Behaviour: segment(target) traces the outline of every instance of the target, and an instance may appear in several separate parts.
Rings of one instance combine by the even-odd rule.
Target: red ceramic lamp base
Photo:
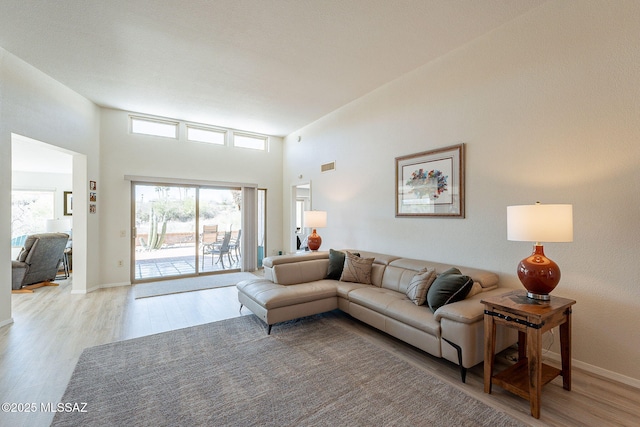
[[[523,285],[528,291],[527,295],[529,298],[546,301],[550,300],[550,293],[558,284],[561,276],[559,267],[556,263],[545,256],[542,245],[535,245],[532,255],[522,260],[518,266],[518,276]]]
[[[313,251],[317,251],[320,248],[322,241],[321,237],[317,234],[316,229],[314,228],[311,234],[307,237],[308,248]]]

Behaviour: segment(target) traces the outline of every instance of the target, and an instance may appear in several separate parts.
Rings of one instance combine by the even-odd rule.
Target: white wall
[[[101,151],[100,155],[102,175],[98,184],[98,208],[102,217],[101,228],[101,255],[101,283],[105,286],[130,283],[131,194],[130,183],[124,179],[124,175],[133,175],[164,178],[173,178],[219,182],[251,183],[267,189],[267,249],[269,253],[282,247],[282,138],[270,137],[270,151],[264,152],[187,141],[183,131],[178,140],[129,133],[129,113],[121,110],[102,109]],[[123,268],[116,267],[118,260],[124,260]],[[122,230],[126,231],[126,237],[119,237]]]
[[[288,136],[285,140],[284,207],[290,207],[290,191],[300,174],[312,181],[313,209],[328,210],[328,227],[321,231],[324,249],[352,247],[404,256],[484,268],[498,272],[504,287],[522,288],[515,274],[517,262],[532,251],[528,243],[506,241],[506,206],[533,202],[574,204],[574,243],[545,244],[546,254],[560,264],[563,278],[553,294],[575,299],[573,333],[574,358],[580,366],[640,385],[640,335],[638,328],[640,289],[635,269],[640,259],[640,48],[640,2],[628,1],[608,2],[586,1],[553,1],[463,47],[392,82]],[[460,143],[467,143],[466,219],[395,218],[395,157]],[[336,160],[336,171],[320,174],[320,163]]]
[[[0,259],[5,261],[0,264],[0,326],[11,322],[11,285],[10,242],[11,158],[11,133],[18,134],[69,150],[83,157],[85,165],[82,177],[98,172],[99,109],[92,103],[0,47],[0,241],[8,243],[0,246]],[[97,218],[89,218],[84,214],[74,212],[74,247],[90,246],[90,254],[74,254],[74,286],[90,284],[97,281],[98,273],[97,263],[99,255],[97,248],[92,246],[98,239],[98,229]],[[76,156],[74,156],[74,200],[80,204],[83,198],[75,195],[87,182],[76,182],[75,170]]]

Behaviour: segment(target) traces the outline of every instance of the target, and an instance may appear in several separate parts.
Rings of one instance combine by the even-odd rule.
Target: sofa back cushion
[[[417,272],[426,269],[433,269],[429,262],[404,258],[399,258],[390,262],[385,271],[382,283],[382,287],[388,289],[403,293],[407,292],[410,283]]]
[[[379,286],[405,294],[412,279],[417,272],[426,268],[430,268],[435,269],[436,274],[440,274],[453,267],[448,264],[405,258],[394,258],[388,262],[384,269],[382,279]],[[483,291],[497,288],[499,276],[491,271],[465,267],[458,267],[462,273],[472,278],[474,282],[478,282],[482,287]]]
[[[378,287],[382,287],[383,278],[386,267],[393,261],[400,258],[396,256],[366,251],[351,249],[345,250],[353,253],[358,252],[362,258],[374,258],[374,261],[372,265],[371,276],[371,284]]]

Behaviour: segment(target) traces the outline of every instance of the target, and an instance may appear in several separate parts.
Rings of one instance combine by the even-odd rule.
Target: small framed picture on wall
[[[68,191],[63,192],[64,201],[63,199],[64,205],[64,216],[68,216],[72,215],[73,211],[73,201],[72,192]]]

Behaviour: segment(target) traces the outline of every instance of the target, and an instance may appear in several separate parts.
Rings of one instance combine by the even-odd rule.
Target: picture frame
[[[464,184],[465,176],[465,144],[458,144],[442,148],[399,157],[395,158],[396,174],[396,217],[443,217],[464,218],[465,214]]]
[[[96,191],[97,189],[97,185],[96,181],[89,181],[89,187],[90,191]]]
[[[64,191],[63,193],[64,209],[63,214],[66,216],[71,216],[73,212],[73,203],[72,192],[68,191]]]

